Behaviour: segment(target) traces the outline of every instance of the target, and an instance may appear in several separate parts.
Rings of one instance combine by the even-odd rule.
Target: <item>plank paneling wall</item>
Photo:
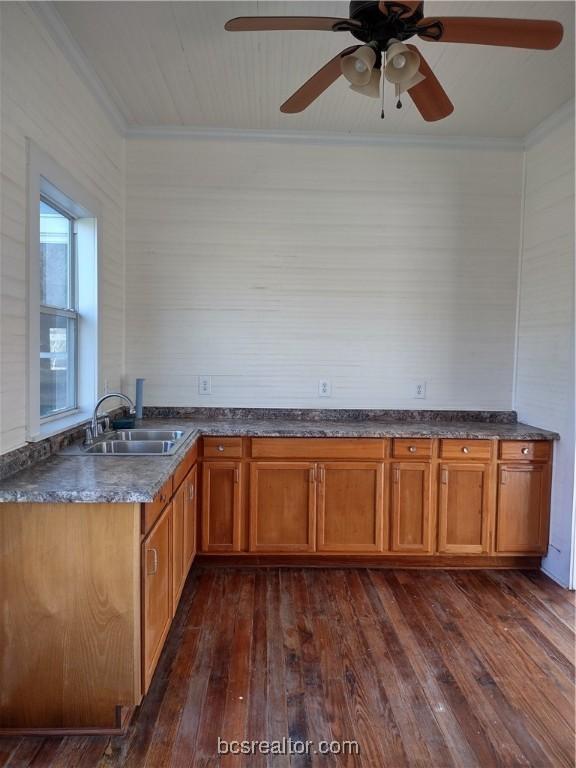
[[[127,144],[127,383],[145,376],[147,404],[234,406],[504,408],[511,407],[522,161],[521,151],[420,147],[308,145],[267,141],[170,139],[130,139]],[[198,374],[212,375],[212,395],[198,395]],[[428,382],[427,400],[412,398],[415,380]],[[318,398],[318,380],[331,380],[332,398]]]
[[[543,566],[562,583],[568,585],[570,573],[571,532],[574,488],[575,435],[574,282],[575,243],[574,238],[574,120],[573,116],[527,150],[525,158],[525,207],[520,277],[516,407],[522,420],[560,433],[562,439],[555,446],[550,543],[551,547]]]
[[[27,3],[1,3],[1,76],[0,151],[2,198],[0,233],[0,302],[1,308],[0,361],[0,453],[24,444],[26,433],[26,390],[27,362],[26,339],[27,305],[26,265],[27,187],[26,138],[30,138],[101,202],[103,212],[101,226],[101,348],[100,389],[107,378],[111,387],[120,385],[123,366],[124,312],[124,141],[51,38]]]

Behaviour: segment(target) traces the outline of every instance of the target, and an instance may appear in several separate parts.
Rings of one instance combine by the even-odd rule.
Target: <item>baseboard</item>
[[[311,554],[269,555],[246,553],[232,553],[228,554],[197,554],[195,561],[197,566],[238,567],[295,567],[318,568],[391,568],[398,569],[407,568],[466,569],[519,569],[528,570],[539,569],[541,564],[541,556],[499,556],[477,555],[349,555]]]

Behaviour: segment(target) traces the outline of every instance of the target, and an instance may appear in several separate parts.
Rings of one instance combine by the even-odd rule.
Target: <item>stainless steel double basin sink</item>
[[[84,453],[91,455],[168,455],[173,454],[186,434],[185,430],[177,429],[172,430],[154,429],[132,429],[128,430],[118,430],[104,434],[92,444],[84,448]]]

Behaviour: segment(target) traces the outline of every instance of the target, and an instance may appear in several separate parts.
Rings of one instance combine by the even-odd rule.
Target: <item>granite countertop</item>
[[[198,419],[174,418],[170,419],[147,419],[140,425],[149,428],[175,428],[180,425],[191,431],[176,453],[170,456],[101,456],[79,455],[78,450],[65,450],[11,475],[0,482],[0,502],[57,503],[77,502],[124,503],[149,502],[173,472],[194,440],[201,435],[265,437],[344,437],[354,438],[415,437],[477,439],[544,440],[558,439],[558,434],[520,423],[489,423],[468,421],[402,422],[381,420],[355,421],[267,419]]]

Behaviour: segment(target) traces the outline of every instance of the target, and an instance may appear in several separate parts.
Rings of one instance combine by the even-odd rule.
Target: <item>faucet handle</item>
[[[105,432],[110,431],[111,427],[111,420],[109,416],[105,416],[103,419],[103,432]]]
[[[87,426],[85,429],[85,445],[91,445],[93,442],[94,437],[93,435],[93,431],[91,426]]]

